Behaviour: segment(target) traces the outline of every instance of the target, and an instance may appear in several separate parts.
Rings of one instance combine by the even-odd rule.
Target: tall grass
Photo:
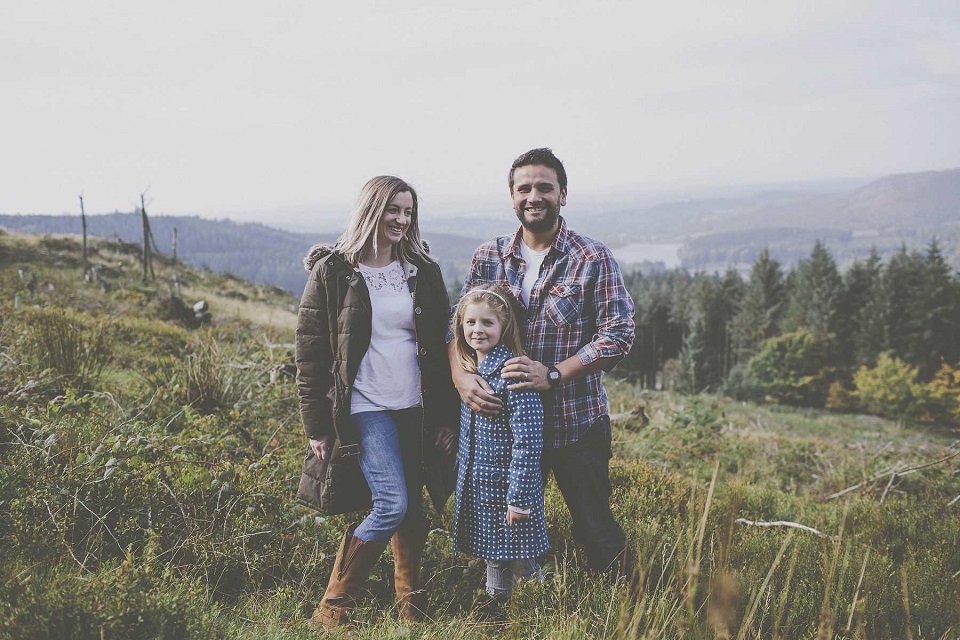
[[[169,389],[180,402],[202,413],[208,414],[220,410],[233,408],[243,400],[248,398],[254,386],[259,369],[254,362],[243,357],[242,351],[229,348],[209,334],[203,332],[194,339],[186,354],[180,357],[167,355],[158,359],[155,367],[144,375],[148,385]]]
[[[25,327],[23,346],[25,354],[35,369],[40,371],[50,369],[57,373],[64,388],[85,392],[94,390],[104,369],[110,361],[110,351],[105,335],[105,323],[67,310],[56,308],[27,309],[24,314],[23,323]]]

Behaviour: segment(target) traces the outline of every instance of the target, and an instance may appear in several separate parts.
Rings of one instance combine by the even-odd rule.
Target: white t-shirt
[[[520,296],[524,306],[528,306],[531,292],[535,283],[538,280],[542,264],[551,247],[548,247],[541,251],[536,251],[527,246],[521,238],[520,245],[520,250],[522,258],[526,264],[526,270],[521,286]]]
[[[397,410],[421,405],[420,371],[418,361],[412,296],[409,291],[404,270],[399,260],[384,267],[371,267],[361,264],[357,268],[364,280],[369,291],[372,308],[372,327],[370,345],[361,361],[351,396],[351,414],[368,411]]]

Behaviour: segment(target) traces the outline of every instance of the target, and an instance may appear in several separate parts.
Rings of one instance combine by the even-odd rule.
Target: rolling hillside
[[[218,273],[229,273],[246,278],[256,283],[277,286],[298,296],[302,291],[307,275],[302,266],[302,258],[315,242],[335,242],[336,234],[299,234],[281,230],[257,223],[239,223],[228,220],[213,220],[196,217],[158,216],[150,216],[151,229],[159,250],[169,256],[172,252],[173,229],[177,229],[177,258],[187,264],[196,267],[206,267]],[[425,235],[449,282],[462,277],[479,240],[449,234],[431,233]],[[63,215],[0,215],[0,227],[27,233],[44,234],[81,234],[82,230],[80,217]],[[87,216],[88,235],[107,239],[118,238],[125,242],[136,243],[143,242],[140,213],[114,213]]]
[[[0,233],[0,550],[0,638],[163,638],[254,638],[297,640],[318,637],[308,618],[324,588],[344,526],[360,515],[325,517],[293,502],[305,444],[290,369],[295,299],[279,290],[158,260],[156,281],[141,281],[135,244],[94,241],[93,256],[107,287],[82,280],[76,239]],[[429,620],[413,627],[397,621],[390,550],[377,561],[352,637],[375,639],[412,637],[478,640],[492,638],[839,638],[956,638],[960,625],[960,468],[956,434],[867,416],[642,391],[623,379],[607,378],[613,414],[612,504],[638,562],[629,582],[589,573],[572,538],[572,523],[555,482],[546,484],[545,513],[552,550],[542,558],[547,580],[518,584],[501,624],[480,619],[484,564],[452,551],[453,500],[439,512],[428,506],[431,525],[423,561]],[[175,272],[182,283],[182,303],[215,299],[213,325],[195,327],[168,288]]]

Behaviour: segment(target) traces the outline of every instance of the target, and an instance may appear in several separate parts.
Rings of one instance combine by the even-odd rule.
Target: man
[[[558,212],[567,202],[567,176],[562,164],[549,148],[530,150],[515,160],[509,174],[510,193],[520,226],[516,233],[487,242],[476,249],[462,292],[489,281],[510,290],[525,306],[525,355],[505,362],[503,377],[517,381],[508,388],[542,391],[545,414],[542,468],[545,476],[551,471],[571,513],[574,539],[584,548],[589,566],[593,571],[628,570],[625,535],[610,510],[609,460],[612,454],[609,410],[601,374],[616,365],[629,351],[634,337],[634,304],[626,290],[618,265],[607,247],[570,229]],[[497,414],[502,402],[479,376],[467,373],[452,359],[453,378],[460,396],[470,408],[486,415]]]

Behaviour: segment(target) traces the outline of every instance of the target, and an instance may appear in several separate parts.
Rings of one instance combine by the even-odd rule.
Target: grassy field
[[[295,299],[235,278],[158,262],[156,282],[141,283],[134,248],[99,240],[94,255],[106,288],[81,280],[77,240],[0,234],[0,611],[0,638],[316,638],[307,620],[324,586],[346,517],[325,518],[292,503],[303,447],[294,385],[281,366],[290,362]],[[609,381],[614,420],[613,505],[639,561],[633,587],[585,572],[579,551],[570,544],[569,517],[552,481],[548,486],[546,513],[553,550],[544,560],[548,580],[518,587],[503,625],[481,623],[472,610],[483,585],[483,563],[451,554],[451,509],[435,514],[424,563],[433,621],[409,627],[396,621],[389,551],[377,566],[358,616],[361,626],[340,638],[960,638],[960,435],[868,417],[740,403],[712,396],[687,397],[642,391],[623,381]],[[185,306],[203,298],[211,303],[214,326],[190,329],[169,287],[176,272]]]

